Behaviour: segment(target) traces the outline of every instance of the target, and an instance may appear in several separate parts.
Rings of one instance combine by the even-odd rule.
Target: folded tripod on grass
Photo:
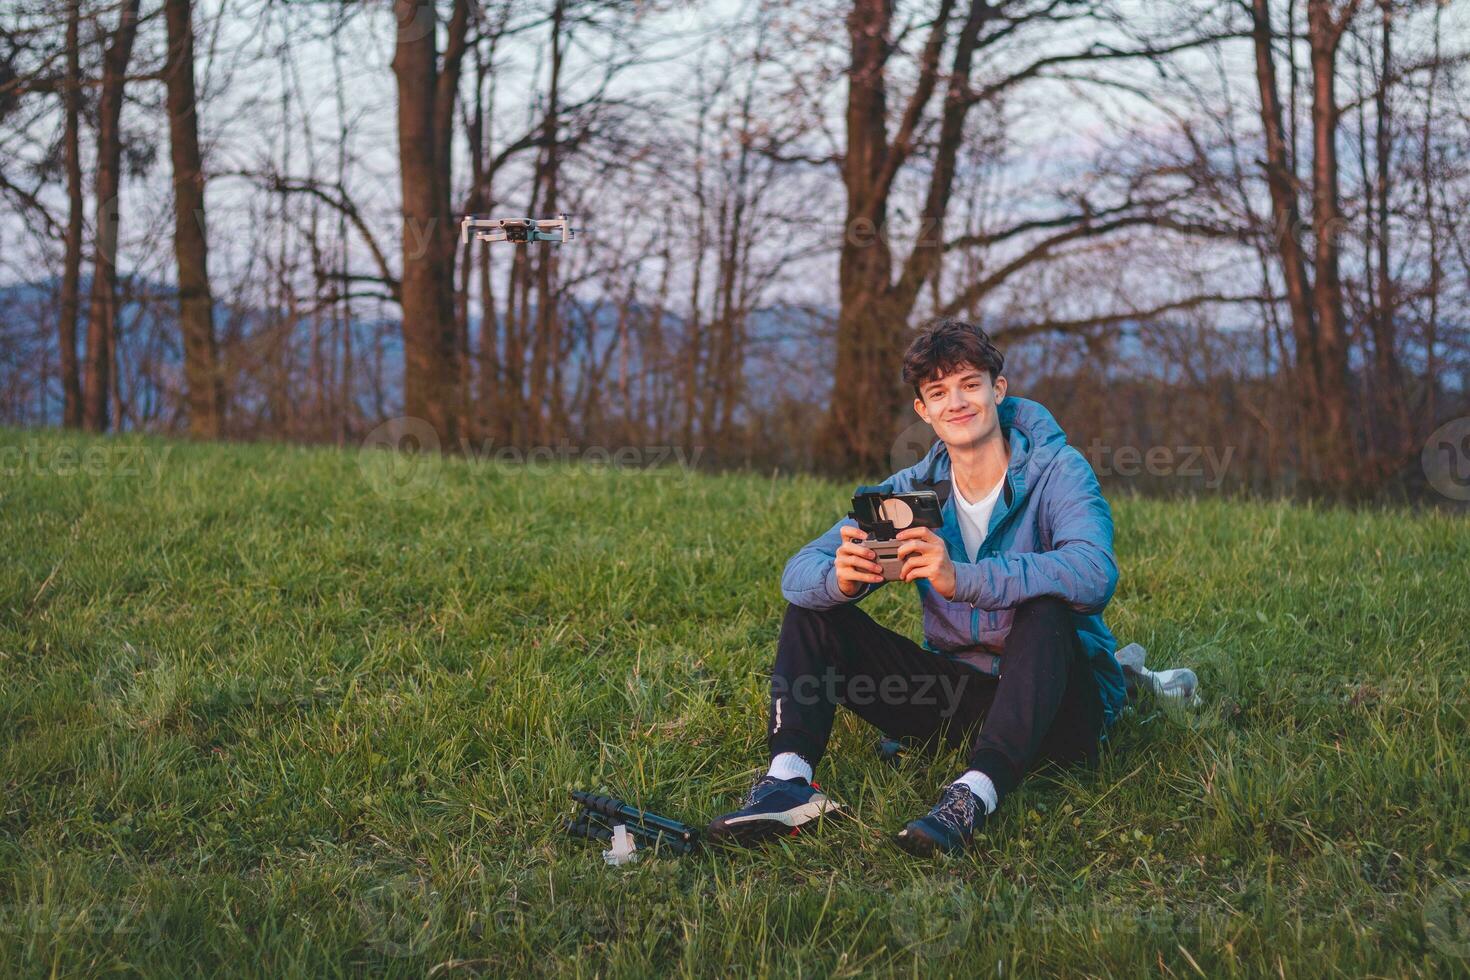
[[[636,808],[620,799],[574,790],[571,795],[579,805],[578,815],[568,822],[566,828],[571,835],[593,840],[614,842],[613,853],[618,851],[616,828],[623,825],[627,837],[639,848],[646,848],[682,856],[692,853],[699,845],[698,831],[686,824]],[[632,853],[631,844],[626,853]]]

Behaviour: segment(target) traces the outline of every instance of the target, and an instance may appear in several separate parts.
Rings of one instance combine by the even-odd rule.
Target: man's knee
[[[811,609],[789,604],[784,615],[778,646],[803,651],[805,657],[831,663],[844,662],[859,628],[855,618],[866,615],[846,605],[820,610]]]
[[[788,698],[800,705],[810,705],[822,702],[836,703],[840,684],[838,672],[847,661],[847,642],[844,635],[845,615],[836,609],[814,610],[789,603],[785,613],[778,642],[777,669],[772,678],[772,697],[779,699]]]
[[[1054,596],[1041,596],[1023,602],[1014,609],[1011,627],[1005,642],[1006,653],[1011,655],[1041,649],[1076,650],[1076,626],[1071,607],[1063,600]]]
[[[1066,629],[1075,629],[1072,618],[1072,607],[1053,595],[1039,595],[1035,598],[1029,599],[1017,606],[1011,619],[1011,632],[1032,627],[1066,627]]]
[[[783,631],[787,629],[812,630],[821,631],[837,628],[850,617],[853,608],[846,604],[824,609],[812,609],[788,603],[782,623]]]

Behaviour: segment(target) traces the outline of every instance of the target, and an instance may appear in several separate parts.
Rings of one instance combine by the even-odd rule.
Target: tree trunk
[[[515,280],[512,296],[517,303],[513,316],[516,330],[517,358],[516,428],[518,444],[534,445],[541,431],[541,407],[545,384],[546,362],[544,336],[538,331],[534,331],[531,316],[531,296],[535,266],[530,246],[514,246],[512,274]],[[534,180],[529,212],[532,216],[538,212],[542,181]],[[538,154],[537,173],[542,165]],[[520,394],[524,378],[524,394]],[[524,365],[529,356],[529,367]]]
[[[817,445],[818,461],[829,471],[887,472],[892,438],[912,396],[900,383],[900,361],[917,297],[940,265],[943,230],[966,116],[974,102],[969,83],[970,68],[981,30],[994,8],[981,0],[971,0],[955,44],[929,179],[914,241],[895,284],[892,278],[894,264],[887,225],[887,202],[897,174],[916,146],[926,110],[936,86],[954,1],[941,0],[920,61],[919,77],[903,111],[896,136],[889,140],[885,67],[891,54],[892,0],[855,0],[847,23],[851,55],[846,123],[847,143],[843,172],[848,207],[840,253],[837,357],[830,411]]]
[[[194,36],[191,0],[165,0],[169,56],[165,69],[175,201],[175,247],[178,281],[179,319],[183,344],[190,431],[195,437],[218,438],[223,425],[224,399],[213,320],[213,303],[207,268],[204,180],[198,134],[197,97],[194,73]]]
[[[634,411],[632,401],[630,320],[637,302],[637,284],[641,269],[641,264],[634,271],[618,311],[617,328],[618,381],[619,395],[619,439],[622,445],[631,445],[637,437],[633,424]]]
[[[1390,167],[1392,155],[1392,112],[1389,95],[1392,73],[1392,0],[1379,0],[1382,30],[1382,60],[1376,96],[1376,125],[1375,129],[1376,189],[1378,212],[1377,262],[1378,292],[1377,315],[1373,325],[1375,362],[1375,375],[1371,384],[1384,433],[1382,475],[1387,476],[1401,464],[1405,455],[1409,425],[1398,352],[1397,327],[1397,295],[1390,262],[1391,242],[1389,221]]]
[[[1265,150],[1265,170],[1272,207],[1272,221],[1269,233],[1280,263],[1290,313],[1295,350],[1294,384],[1297,398],[1298,436],[1307,470],[1315,476],[1318,462],[1311,446],[1320,404],[1321,366],[1318,357],[1318,325],[1311,300],[1312,288],[1301,237],[1303,226],[1297,190],[1297,176],[1289,153],[1277,83],[1269,0],[1253,0],[1253,39]]]
[[[84,211],[83,175],[80,159],[80,87],[81,83],[79,37],[80,0],[67,0],[66,65],[63,91],[65,118],[63,144],[69,209],[60,300],[59,340],[61,379],[64,399],[63,424],[68,428],[79,428],[82,423],[82,400],[78,361],[77,334]]]
[[[472,240],[462,246],[462,264],[459,268],[459,286],[453,302],[459,382],[458,427],[463,439],[473,441],[478,438],[479,428],[474,409],[473,401],[475,360],[472,356],[469,321],[469,296],[475,270],[473,253],[476,243]]]
[[[470,294],[476,271],[476,253],[485,251],[473,239],[462,246],[460,288],[455,304],[456,325],[459,335],[462,408],[460,425],[466,439],[475,440],[482,438],[485,420],[480,415],[480,403],[476,396],[476,370],[483,361],[482,357],[473,356],[470,332]],[[485,73],[482,65],[475,78],[475,94],[466,133],[471,165],[471,190],[465,206],[467,213],[474,214],[486,210],[483,199],[484,165],[483,131],[484,119],[483,89]],[[481,343],[484,339],[484,315],[482,314]]]
[[[718,413],[728,365],[732,311],[728,303],[733,295],[734,266],[728,247],[732,238],[730,207],[731,190],[726,186],[722,192],[715,220],[716,267],[712,301],[713,313],[702,345],[706,352],[707,369],[706,373],[707,383],[700,387],[700,428],[718,460],[725,451],[724,433],[718,427]],[[732,286],[727,293],[726,283]]]
[[[481,319],[476,367],[479,385],[473,388],[477,438],[487,438],[495,445],[507,438],[508,426],[503,416],[500,367],[498,315],[491,273],[489,247],[479,247],[465,260],[475,262],[478,273]],[[471,212],[489,210],[494,206],[493,175],[491,171],[491,138],[494,116],[494,90],[486,91],[495,49],[492,41],[489,62],[484,58],[480,47],[476,46],[475,98],[469,136],[472,175]]]
[[[424,420],[433,428],[443,446],[454,446],[459,439],[460,376],[457,363],[459,341],[452,303],[456,229],[449,209],[449,130],[467,21],[467,0],[456,0],[449,27],[449,40],[442,71],[437,51],[437,25],[433,6],[406,0],[396,0],[397,37],[392,65],[397,88],[402,217],[402,328],[404,348],[404,414]]]
[[[490,267],[489,249],[481,248],[476,259],[479,271],[481,321],[479,343],[479,360],[478,415],[484,426],[484,432],[498,444],[508,438],[508,427],[504,418],[499,350],[499,335],[498,316]]]
[[[1442,241],[1441,224],[1436,210],[1435,191],[1443,192],[1443,184],[1438,180],[1432,151],[1435,113],[1434,101],[1442,59],[1441,55],[1443,6],[1434,11],[1431,69],[1426,90],[1422,129],[1420,133],[1420,177],[1428,246],[1428,305],[1422,334],[1425,353],[1425,388],[1422,406],[1417,406],[1414,415],[1415,425],[1421,428],[1438,424],[1437,392],[1439,387],[1437,344],[1439,331],[1440,299],[1443,294],[1444,267],[1441,255]]]
[[[87,328],[86,373],[83,395],[83,424],[89,431],[102,432],[108,428],[115,352],[118,220],[122,139],[120,122],[126,73],[136,35],[140,0],[126,0],[120,12],[118,25],[104,54],[98,108],[97,160],[95,182],[96,211],[93,271]]]
[[[839,306],[836,360],[829,415],[819,439],[818,456],[826,468],[837,471],[853,467],[876,473],[883,466],[900,400],[895,376],[904,323],[895,319],[884,301],[891,285],[892,261],[887,235],[886,193],[878,186],[887,153],[887,97],[884,70],[892,16],[892,0],[856,0],[847,20],[851,59],[846,117],[847,148],[843,169],[847,206],[839,263]]]
[[[554,429],[559,429],[565,424],[561,377],[561,319],[552,285],[557,265],[557,247],[544,247],[538,256],[536,290],[537,341],[542,357],[534,378],[541,390],[533,402],[533,417],[538,427],[535,440],[542,443],[550,442]],[[546,115],[544,126],[545,148],[544,165],[537,177],[543,188],[543,209],[548,216],[555,215],[558,205],[559,132],[560,128],[559,103],[564,51],[562,34],[565,12],[565,0],[555,0],[551,18],[551,52]]]
[[[1317,320],[1319,379],[1318,425],[1314,427],[1323,480],[1333,488],[1345,489],[1351,479],[1352,437],[1348,415],[1349,393],[1346,330],[1339,268],[1340,236],[1345,220],[1340,209],[1337,146],[1339,110],[1335,100],[1336,55],[1343,25],[1334,21],[1328,0],[1310,0],[1308,7],[1310,59],[1312,77],[1314,281],[1312,299]]]
[[[747,211],[757,204],[758,191],[750,188],[752,118],[755,83],[753,78],[748,81],[741,102],[739,151],[737,156],[725,239],[722,275],[720,286],[721,326],[719,340],[719,372],[717,376],[719,396],[719,411],[716,425],[721,453],[731,454],[735,413],[743,385],[743,364],[746,309],[743,285],[748,267],[748,253],[741,244],[748,240]]]
[[[663,444],[670,413],[666,411],[667,401],[661,399],[659,404],[655,405],[649,391],[655,387],[662,388],[666,378],[663,324],[668,306],[672,257],[669,233],[666,229],[663,233],[663,246],[660,254],[661,266],[656,302],[649,321],[641,349],[639,380],[639,403],[638,416],[642,430],[647,435],[652,424],[652,441],[659,446]],[[671,226],[665,211],[664,229]]]
[[[706,128],[713,98],[701,87],[696,123],[693,166],[694,170],[695,235],[688,307],[689,313],[683,324],[679,387],[681,402],[680,418],[682,423],[681,445],[690,450],[695,448],[701,373],[700,360],[702,324],[702,309],[703,274],[708,248],[708,203],[705,180],[706,157],[705,150]]]

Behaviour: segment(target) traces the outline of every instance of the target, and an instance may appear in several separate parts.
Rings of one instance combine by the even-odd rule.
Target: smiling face
[[[1007,384],[1003,375],[992,379],[987,370],[962,363],[955,370],[918,384],[919,397],[914,400],[914,409],[934,430],[937,436],[952,450],[974,448],[999,435],[998,406],[1005,397]]]

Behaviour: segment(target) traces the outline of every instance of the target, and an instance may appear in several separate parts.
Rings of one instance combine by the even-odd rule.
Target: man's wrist
[[[865,592],[867,587],[865,583],[854,583],[858,586],[855,591],[851,593],[846,592],[842,586],[842,582],[837,575],[835,564],[829,568],[827,582],[829,592],[834,599],[840,601],[848,601],[861,597]]]
[[[828,569],[825,581],[826,588],[829,595],[834,601],[845,601],[852,598],[845,593],[842,589],[837,574],[835,564],[828,567]]]

